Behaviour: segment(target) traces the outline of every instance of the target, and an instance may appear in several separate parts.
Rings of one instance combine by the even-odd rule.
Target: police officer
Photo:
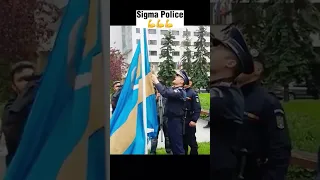
[[[114,113],[118,100],[120,96],[121,88],[121,82],[119,81],[115,81],[113,84],[114,93],[112,95],[111,101],[112,109],[112,113]]]
[[[244,108],[244,100],[240,89],[232,84],[234,80],[240,73],[253,73],[253,63],[252,58],[242,35],[237,28],[232,28],[229,32],[226,40],[220,40],[211,36],[211,43],[210,84],[211,87],[210,92],[210,134],[211,138],[210,142],[211,148],[210,156],[211,160],[211,179],[218,180],[231,180],[236,179],[236,173],[237,159],[233,148],[236,144],[236,136],[237,138],[239,128],[242,123]]]
[[[190,78],[189,79],[189,84],[185,86],[186,93],[187,97],[186,106],[185,114],[186,112],[185,123],[184,146],[185,153],[187,156],[188,152],[188,146],[190,146],[190,155],[198,155],[198,145],[196,139],[195,132],[196,134],[196,123],[200,116],[201,108],[200,101],[197,93],[191,88],[192,84],[192,82]]]
[[[254,58],[254,72],[250,74],[240,74],[236,80],[243,93],[245,101],[244,122],[241,131],[239,143],[239,146],[242,150],[242,154],[239,154],[239,160],[247,163],[239,163],[239,177],[246,180],[285,180],[291,155],[291,142],[289,134],[284,111],[281,104],[277,98],[269,93],[261,84],[261,76],[264,71],[263,55],[255,49],[251,49],[251,53]]]
[[[165,97],[164,99],[156,89],[155,90],[156,94],[157,112],[157,117],[159,125],[157,133],[157,135],[155,138],[151,139],[151,147],[150,154],[152,155],[156,155],[156,151],[158,143],[158,139],[160,131],[162,130],[165,138],[165,149],[167,154],[172,154],[172,152],[170,146],[168,134],[167,125],[167,119],[163,114],[163,113],[159,111],[163,111],[164,106],[165,102]],[[161,117],[159,116],[162,116],[162,123],[160,120]],[[162,106],[161,110],[160,107],[160,106]],[[161,103],[163,104],[160,104]]]
[[[176,75],[173,81],[173,87],[166,87],[160,84],[156,76],[152,74],[152,80],[160,94],[167,99],[165,110],[165,115],[168,119],[168,133],[169,139],[171,146],[171,148],[173,155],[184,155],[185,153],[183,146],[184,114],[184,109],[186,98],[186,92],[183,87],[184,85],[190,83],[187,74],[181,69]]]
[[[34,64],[24,61],[15,64],[11,70],[12,90],[14,91],[14,95],[7,103],[4,108],[2,120],[2,129],[5,137],[8,153],[6,157],[6,163],[8,167],[15,154],[18,148],[23,132],[24,127],[28,116],[30,112],[32,104],[34,100],[38,86],[39,86],[38,76],[35,75],[35,69]]]

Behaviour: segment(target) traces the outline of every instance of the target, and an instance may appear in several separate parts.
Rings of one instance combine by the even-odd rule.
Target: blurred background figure
[[[111,97],[111,103],[112,109],[112,113],[114,113],[118,100],[120,96],[121,88],[122,86],[120,81],[115,81],[113,84],[113,88],[114,92]]]

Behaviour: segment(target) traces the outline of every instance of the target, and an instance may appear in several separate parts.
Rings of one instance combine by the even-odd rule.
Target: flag
[[[111,118],[110,125],[110,154],[145,154],[145,148],[147,144],[147,139],[146,135],[147,133],[149,138],[153,138],[157,135],[158,126],[156,106],[156,100],[154,88],[151,79],[151,73],[150,64],[148,60],[148,53],[147,44],[146,31],[144,28],[141,39],[138,43],[136,50],[131,62],[117,105],[116,109]],[[145,77],[145,95],[146,99],[143,99],[143,83],[142,81],[144,75]],[[146,104],[146,119],[143,118],[143,100]],[[144,120],[146,120],[147,127],[145,127]],[[141,68],[145,67],[145,71]],[[144,47],[141,51],[141,46]],[[141,65],[144,61],[144,66]],[[145,60],[141,59],[145,57]]]
[[[70,0],[67,6],[66,12],[64,16],[52,51],[49,57],[48,64],[25,127],[23,136],[16,154],[11,164],[4,180],[67,180],[71,179],[84,180],[96,180],[105,179],[105,150],[104,115],[103,98],[102,61],[101,54],[100,13],[98,4],[98,0]]]

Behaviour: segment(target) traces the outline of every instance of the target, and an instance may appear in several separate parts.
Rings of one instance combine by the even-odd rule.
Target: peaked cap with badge
[[[238,59],[239,66],[241,73],[250,74],[254,71],[253,59],[246,43],[242,34],[238,28],[233,27],[229,32],[228,36],[225,40],[221,40],[214,37],[211,37],[211,41],[213,46],[223,45],[234,53]]]
[[[184,84],[187,85],[189,84],[189,79],[186,72],[184,70],[180,70],[176,72],[176,75],[182,77],[184,81]]]

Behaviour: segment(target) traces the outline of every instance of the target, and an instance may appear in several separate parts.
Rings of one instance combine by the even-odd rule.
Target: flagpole
[[[140,30],[141,34],[140,43],[141,53],[141,57],[142,81],[143,103],[143,121],[144,125],[145,139],[145,154],[148,154],[148,150],[147,141],[148,143],[147,134],[147,123],[146,100],[146,82],[145,78],[146,74],[145,63],[146,59],[145,58],[145,46],[147,46],[145,43],[145,33],[144,28],[141,28]]]

